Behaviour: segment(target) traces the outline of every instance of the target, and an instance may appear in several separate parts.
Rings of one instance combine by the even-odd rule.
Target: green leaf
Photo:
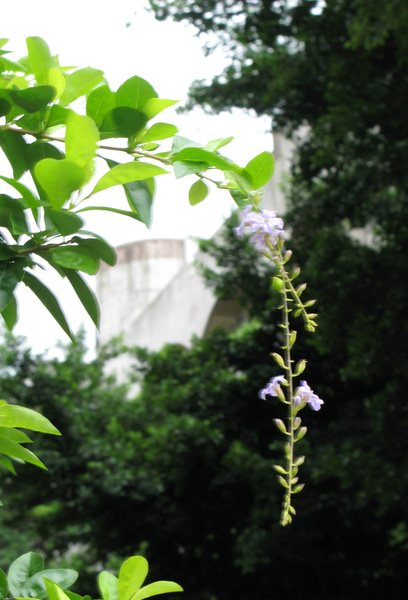
[[[119,600],[129,600],[139,589],[143,583],[148,573],[148,564],[146,559],[141,556],[134,556],[124,561],[119,572]]]
[[[46,470],[45,466],[38,458],[34,453],[15,442],[11,440],[4,438],[0,437],[0,453],[4,454],[13,458],[19,459],[39,467]]]
[[[62,210],[58,211],[52,209],[46,210],[46,214],[61,235],[66,236],[73,234],[80,230],[84,223],[82,219],[77,215],[67,211]]]
[[[98,578],[98,587],[101,593],[103,600],[119,600],[119,582],[117,577],[107,571],[102,571]]]
[[[182,592],[183,588],[175,582],[167,581],[158,581],[145,586],[138,591],[134,596],[132,600],[141,600],[157,595],[174,592]]]
[[[134,181],[123,185],[124,191],[130,207],[139,221],[143,222],[149,228],[151,221],[151,209],[153,201],[154,191],[154,179],[148,179],[150,180],[138,181]],[[109,160],[105,160],[111,169],[119,163]]]
[[[29,552],[20,556],[12,563],[8,571],[8,575],[9,589],[13,596],[15,597],[19,596],[23,585],[27,579],[37,572],[43,570],[44,566],[43,558],[38,554],[31,552]]]
[[[12,463],[7,457],[3,456],[0,455],[0,465],[3,466],[3,467],[14,475],[16,475],[16,472],[14,467]],[[0,506],[2,505],[0,502]]]
[[[110,187],[117,185],[123,185],[135,181],[145,180],[158,175],[168,173],[163,169],[155,165],[138,161],[134,161],[118,165],[114,167],[99,180],[90,195],[94,194]]]
[[[211,152],[214,152],[228,144],[233,141],[234,137],[229,137],[225,138],[222,138],[214,140],[210,142],[206,145],[205,150],[207,150]]]
[[[55,127],[59,125],[65,125],[68,117],[71,113],[71,109],[65,108],[55,104],[51,106],[51,107],[47,124],[47,130],[51,128]]]
[[[100,311],[97,299],[93,291],[88,286],[82,277],[74,270],[62,267],[63,271],[70,282],[74,290],[85,309],[97,328],[100,326]]]
[[[178,130],[177,127],[171,124],[163,123],[157,123],[152,125],[145,134],[140,142],[143,143],[165,139],[172,137],[176,134]]]
[[[48,83],[55,88],[55,99],[59,99],[65,90],[66,84],[65,76],[64,75],[59,68],[55,67],[51,67],[48,73]]]
[[[50,158],[46,158],[35,165],[34,173],[40,185],[44,189],[51,204],[56,209],[61,209],[64,204],[75,190],[79,190],[84,183],[86,178],[84,169],[74,161],[65,159],[57,160]]]
[[[265,151],[254,158],[247,164],[244,170],[244,174],[249,174],[253,184],[253,189],[258,189],[266,185],[269,181],[274,173],[275,163],[273,155],[269,152]]]
[[[3,130],[0,129],[0,146],[11,165],[13,170],[13,177],[18,180],[27,169],[26,150],[27,145],[22,136],[16,132]]]
[[[106,114],[101,125],[100,126],[101,138],[104,139],[119,137],[129,138],[135,135],[145,127],[147,121],[147,117],[143,112],[127,107],[116,107]]]
[[[18,314],[17,303],[13,294],[10,300],[6,307],[2,310],[1,314],[9,331],[13,331],[12,330],[17,322],[18,318]]]
[[[28,429],[34,431],[55,435],[60,435],[60,433],[56,427],[45,417],[38,412],[28,408],[9,404],[0,405],[0,427],[8,427]]]
[[[78,98],[91,92],[103,79],[103,71],[88,67],[86,68],[80,69],[67,76],[65,89],[59,101],[61,106],[66,106]]]
[[[48,84],[48,74],[51,67],[55,66],[55,61],[52,57],[47,43],[41,37],[28,37],[26,41],[27,45],[28,53],[29,58],[34,75],[38,84]]]
[[[196,142],[182,136],[174,136],[172,146],[172,154],[175,154],[185,148],[192,148],[196,147],[199,148],[200,144]]]
[[[79,270],[91,275],[95,275],[99,268],[99,259],[91,249],[82,247],[74,246],[70,247],[67,246],[54,249],[50,252],[52,259],[56,264],[70,269]]]
[[[70,587],[78,579],[78,573],[71,569],[45,569],[31,576],[25,583],[22,588],[22,595],[26,597],[45,599],[47,596],[47,589],[43,579],[51,581],[63,589]]]
[[[216,153],[205,150],[201,148],[189,148],[185,148],[181,150],[173,157],[173,161],[190,161],[205,162],[209,165],[221,170],[227,170],[239,172],[243,170],[232,162],[222,157]]]
[[[17,443],[32,443],[32,440],[24,433],[15,428],[11,428],[0,426],[0,437],[6,438],[11,440]],[[0,421],[1,424],[1,418]]]
[[[84,170],[89,178],[92,174],[92,167],[96,153],[97,143],[99,140],[99,132],[94,122],[90,117],[78,115],[74,111],[67,117],[65,141],[66,158],[79,164]]]
[[[154,117],[165,109],[178,103],[178,100],[172,100],[156,98],[150,98],[143,107],[143,111],[147,117],[148,121]]]
[[[17,264],[17,268],[13,263],[5,262],[0,264],[0,311],[2,314],[12,299],[14,290],[22,277],[22,270]]]
[[[157,98],[157,94],[152,86],[145,80],[137,76],[133,76],[122,84],[117,91],[115,97],[115,102],[117,107],[127,107],[135,109],[142,109],[148,101],[154,98]]]
[[[136,213],[120,209],[116,209],[111,207],[97,206],[88,206],[90,207],[85,207],[77,211],[77,213],[81,212],[92,211],[106,211],[118,214],[124,216],[132,218],[140,222],[140,218]]]
[[[189,203],[193,206],[201,202],[205,199],[208,194],[208,189],[205,183],[200,179],[194,183],[191,187],[189,191]]]
[[[31,113],[36,112],[45,107],[55,98],[56,90],[54,87],[46,85],[42,85],[22,90],[10,90],[10,94],[13,101],[26,112]]]
[[[95,238],[84,238],[76,236],[71,240],[77,243],[80,247],[85,248],[89,248],[96,257],[102,260],[111,266],[115,266],[117,258],[116,253],[113,247],[107,242],[103,239],[99,237]]]
[[[178,161],[173,164],[174,174],[177,179],[181,178],[190,174],[195,174],[208,169],[209,164],[204,162],[186,161]]]
[[[0,176],[0,179],[6,182],[20,193],[24,200],[27,208],[33,209],[38,208],[41,204],[38,198],[25,186],[21,183],[16,181],[13,179],[2,176]]]
[[[0,600],[4,600],[7,598],[8,590],[8,583],[6,575],[3,570],[0,569]]]
[[[75,338],[69,327],[65,316],[54,294],[41,282],[29,272],[25,270],[23,281],[33,292],[43,304],[48,311],[54,318],[71,340],[74,342]]]
[[[115,93],[111,91],[108,85],[102,85],[91,92],[87,99],[86,108],[86,114],[91,118],[92,118],[97,125],[101,124],[106,114],[110,112],[115,106]]]
[[[69,600],[69,598],[65,592],[55,583],[52,580],[45,578],[44,583],[48,592],[49,600]]]

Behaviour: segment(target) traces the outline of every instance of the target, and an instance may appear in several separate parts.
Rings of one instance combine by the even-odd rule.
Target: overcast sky
[[[157,22],[147,10],[145,0],[122,0],[104,5],[100,0],[72,0],[68,3],[57,0],[20,0],[2,5],[2,36],[10,39],[7,49],[16,51],[16,57],[26,54],[25,37],[38,36],[45,38],[53,53],[59,54],[61,65],[90,66],[102,69],[112,88],[116,89],[127,78],[138,75],[148,80],[162,98],[185,100],[189,86],[194,79],[209,79],[223,70],[225,60],[221,51],[204,58],[202,47],[204,40],[197,39],[192,28],[170,22]],[[170,182],[170,176],[165,176],[158,186],[152,227],[150,231],[133,221],[128,223],[126,219],[99,214],[89,222],[89,227],[101,234],[113,245],[149,238],[166,238],[210,237],[218,228],[233,206],[227,193],[216,191],[203,203],[195,207],[189,207],[187,193],[192,181]],[[265,150],[271,150],[272,139],[268,132],[269,122],[237,111],[216,116],[205,115],[198,109],[187,115],[178,115],[171,108],[160,115],[160,119],[177,125],[182,135],[203,143],[216,138],[234,136],[234,142],[225,148],[225,154],[243,165],[255,155]],[[21,316],[16,331],[27,336],[30,344],[36,351],[52,348],[57,339],[65,338],[31,293],[20,294]],[[89,344],[94,340],[94,332],[86,316],[69,293],[69,289],[59,288],[70,321],[75,329],[84,321],[89,331]]]

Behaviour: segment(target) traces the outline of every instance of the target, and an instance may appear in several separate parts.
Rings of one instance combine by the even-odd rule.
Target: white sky
[[[26,54],[25,38],[29,36],[42,36],[49,45],[52,53],[58,53],[61,65],[88,66],[102,69],[113,90],[129,77],[138,75],[148,80],[156,90],[160,97],[181,100],[186,98],[189,86],[194,79],[209,79],[222,72],[225,62],[221,51],[205,58],[202,50],[203,40],[196,38],[193,28],[167,21],[159,23],[146,10],[146,0],[117,0],[114,4],[99,0],[72,0],[68,3],[57,0],[18,0],[4,4],[2,8],[0,37],[10,38],[7,49],[16,51],[15,58]],[[214,191],[201,205],[191,208],[188,202],[188,189],[194,179],[174,181],[171,174],[159,178],[152,226],[149,232],[144,225],[107,213],[89,213],[88,227],[102,235],[115,246],[140,239],[210,237],[230,213],[233,204],[227,192]],[[243,165],[260,152],[271,149],[272,141],[268,120],[252,117],[237,110],[216,116],[205,115],[198,109],[187,115],[179,115],[171,108],[158,115],[156,120],[174,123],[179,129],[179,134],[202,143],[221,137],[235,136],[234,142],[225,148],[225,154]],[[58,339],[66,340],[65,335],[29,291],[20,294],[20,320],[15,332],[27,336],[29,344],[36,352],[52,348]],[[59,296],[74,330],[83,322],[89,331],[89,344],[93,341],[95,332],[87,316],[68,287],[60,286],[58,281]],[[55,279],[48,285],[57,285]]]

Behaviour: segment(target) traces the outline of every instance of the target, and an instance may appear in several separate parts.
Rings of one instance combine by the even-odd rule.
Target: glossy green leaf
[[[31,144],[27,145],[26,151],[28,168],[32,170],[35,165],[42,160],[46,158],[51,158],[55,160],[59,160],[65,157],[62,152],[51,143],[40,140],[36,141]]]
[[[147,101],[143,107],[143,111],[149,120],[151,119],[161,112],[167,108],[172,106],[178,103],[178,100],[173,100],[157,98],[152,98]]]
[[[54,318],[71,340],[75,342],[75,337],[71,331],[65,316],[60,306],[58,301],[52,292],[41,282],[29,272],[25,270],[23,281],[33,292],[43,304],[48,311]]]
[[[78,98],[91,92],[103,79],[103,71],[89,67],[80,69],[67,76],[65,89],[59,101],[61,106],[66,106]]]
[[[178,130],[177,127],[171,124],[163,123],[157,123],[152,125],[145,134],[140,142],[143,143],[165,139],[172,137],[176,134]]]
[[[117,577],[107,571],[102,571],[98,577],[98,587],[101,593],[103,600],[119,600],[119,582]]]
[[[253,184],[253,189],[259,189],[268,183],[272,176],[275,168],[275,163],[273,155],[269,152],[265,151],[254,158],[246,165],[243,174],[249,173]]]
[[[174,592],[182,592],[183,588],[175,582],[167,581],[158,581],[147,585],[138,590],[138,591],[134,596],[132,600],[143,600],[150,597],[162,594]]]
[[[139,161],[130,162],[121,164],[114,167],[99,180],[91,193],[91,195],[116,185],[123,185],[135,181],[139,181],[149,179],[158,175],[168,173],[164,169],[156,165]]]
[[[136,213],[120,209],[112,208],[114,207],[98,206],[89,206],[81,209],[77,211],[77,213],[81,212],[94,211],[106,211],[110,212],[131,218],[136,219],[134,220],[140,221],[139,217]]]
[[[154,98],[157,98],[157,94],[152,86],[145,80],[137,76],[133,76],[122,84],[117,91],[115,97],[115,102],[117,107],[127,107],[135,109],[142,109],[148,101]]]
[[[6,306],[1,313],[8,330],[12,331],[18,319],[18,312],[17,303],[14,295],[12,295],[9,302]]]
[[[154,178],[142,181],[133,181],[123,185],[123,186],[127,200],[132,211],[139,221],[143,222],[149,228],[151,221],[151,210],[154,194]],[[107,163],[111,169],[119,163],[107,159]]]
[[[66,84],[66,80],[64,75],[59,68],[55,67],[51,67],[48,73],[48,81],[49,85],[53,86],[55,90],[55,99],[59,99],[65,90]]]
[[[50,251],[50,255],[57,265],[71,269],[82,271],[90,275],[95,275],[99,268],[99,259],[91,249],[75,246],[70,247],[66,246]]]
[[[16,472],[14,467],[12,463],[7,457],[0,455],[0,466],[1,466],[10,472],[14,475],[16,475]],[[0,506],[2,505],[0,500]]]
[[[21,90],[11,90],[10,94],[13,101],[26,112],[31,113],[36,112],[48,105],[55,98],[56,90],[54,87],[47,85],[43,85]]]
[[[211,152],[214,152],[228,144],[233,141],[234,137],[229,137],[225,138],[222,138],[214,140],[210,142],[206,145],[205,150],[207,150]]]
[[[0,437],[10,439],[18,443],[31,443],[32,441],[26,434],[22,432],[17,429],[4,427],[0,425]],[[0,422],[1,424],[1,417]]]
[[[70,600],[66,593],[62,590],[60,586],[51,580],[45,577],[44,582],[48,594],[49,600]]]
[[[124,561],[119,572],[119,600],[130,600],[133,595],[137,592],[143,583],[148,573],[148,564],[146,559],[141,556],[134,556]]]
[[[11,440],[4,438],[0,437],[0,453],[10,457],[19,459],[34,465],[43,469],[46,469],[45,465],[38,458],[35,454],[26,448],[15,442]]]
[[[95,238],[84,238],[76,236],[71,240],[75,242],[82,248],[87,248],[91,249],[93,255],[102,260],[111,266],[115,266],[117,258],[116,253],[113,247],[107,242],[103,239],[99,237]]]
[[[63,589],[71,586],[78,579],[78,573],[71,569],[45,569],[31,576],[24,584],[21,591],[22,595],[26,597],[37,598],[41,600],[47,598],[47,589],[44,582],[44,578],[55,583],[57,585]]]
[[[10,98],[8,90],[0,90],[0,117],[7,115],[10,111],[12,107],[11,98]]]
[[[29,235],[31,230],[27,223],[26,218],[24,212],[20,212],[18,213],[10,214],[11,232],[14,236],[19,236],[24,234]]]
[[[71,109],[65,108],[55,104],[51,106],[47,123],[47,129],[53,128],[59,125],[65,125],[68,117],[72,113]]]
[[[67,159],[58,160],[47,158],[37,163],[34,170],[37,180],[47,195],[49,201],[54,209],[61,209],[64,204],[70,197],[73,192],[80,189],[85,181],[86,177],[84,169],[75,162]]]
[[[20,268],[15,268],[13,264],[8,262],[3,262],[5,263],[0,263],[0,312],[2,313],[6,308],[12,299],[14,290],[21,279],[22,273]]]
[[[184,148],[178,152],[173,158],[174,161],[190,161],[205,162],[214,167],[221,170],[229,170],[238,172],[242,170],[237,165],[225,158],[215,153],[199,148]]]
[[[13,179],[2,176],[0,176],[0,179],[7,183],[20,193],[24,201],[26,207],[31,209],[38,208],[41,204],[38,198],[32,193],[30,189],[25,186],[21,183],[16,181]]]
[[[3,130],[0,129],[0,146],[11,165],[13,170],[13,176],[17,181],[27,169],[26,150],[27,145],[22,136],[16,132]]]
[[[190,174],[195,174],[199,172],[207,170],[210,164],[204,162],[188,161],[178,161],[173,164],[174,173],[176,178],[178,179]]]
[[[48,419],[36,411],[20,406],[8,404],[0,405],[0,427],[16,427],[49,434],[60,435],[60,432],[52,424]]]
[[[43,570],[44,566],[43,558],[38,554],[31,552],[29,552],[17,558],[11,565],[8,571],[8,577],[9,589],[14,597],[20,596],[21,589],[26,580],[30,578],[34,574],[39,571]]]
[[[52,57],[47,43],[41,37],[28,37],[26,41],[27,44],[28,54],[32,69],[37,82],[40,85],[48,83],[48,74],[50,69],[55,65],[55,61]]]
[[[185,148],[199,148],[200,144],[196,142],[182,136],[174,136],[172,146],[172,154],[175,154]]]
[[[97,299],[93,291],[88,286],[79,273],[72,269],[63,268],[63,271],[70,282],[81,303],[97,328],[99,328],[100,322],[100,311]]]
[[[104,139],[119,137],[129,138],[135,135],[145,127],[147,120],[146,116],[142,111],[127,107],[116,107],[106,114],[101,125],[100,126],[101,138]]]
[[[208,189],[205,183],[200,179],[192,185],[189,191],[189,203],[193,206],[201,202],[205,199],[208,194]]]
[[[77,215],[67,211],[59,211],[48,209],[46,213],[49,218],[61,235],[66,236],[73,234],[80,230],[84,223],[82,219]]]
[[[86,108],[86,114],[93,119],[96,124],[100,125],[107,113],[109,113],[115,106],[115,93],[111,91],[108,85],[102,85],[91,92],[87,99]]]
[[[0,600],[4,600],[7,598],[8,590],[8,583],[6,575],[3,570],[0,569]]]
[[[92,171],[92,167],[96,153],[97,143],[99,140],[99,132],[94,122],[90,117],[79,115],[72,111],[66,122],[65,148],[66,154],[66,158],[79,164],[90,178]]]

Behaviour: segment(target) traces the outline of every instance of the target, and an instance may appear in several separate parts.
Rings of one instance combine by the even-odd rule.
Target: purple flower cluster
[[[238,236],[243,236],[245,226],[250,227],[251,232],[255,234],[252,237],[252,242],[254,242],[258,250],[263,251],[267,242],[269,240],[274,247],[277,243],[279,238],[284,238],[284,233],[283,228],[284,224],[282,219],[276,216],[277,215],[276,211],[272,210],[263,209],[259,212],[255,211],[251,205],[249,205],[244,209],[242,221],[238,228],[233,229]]]
[[[259,391],[259,397],[264,400],[266,400],[266,395],[269,395],[277,397],[278,395],[278,390],[280,390],[280,383],[288,384],[285,378],[283,375],[279,375],[272,378],[268,384],[263,389]]]
[[[316,411],[320,410],[321,406],[324,402],[313,392],[309,386],[306,381],[301,381],[300,386],[296,389],[294,399],[293,401],[296,406],[305,405],[307,402],[311,408]]]

